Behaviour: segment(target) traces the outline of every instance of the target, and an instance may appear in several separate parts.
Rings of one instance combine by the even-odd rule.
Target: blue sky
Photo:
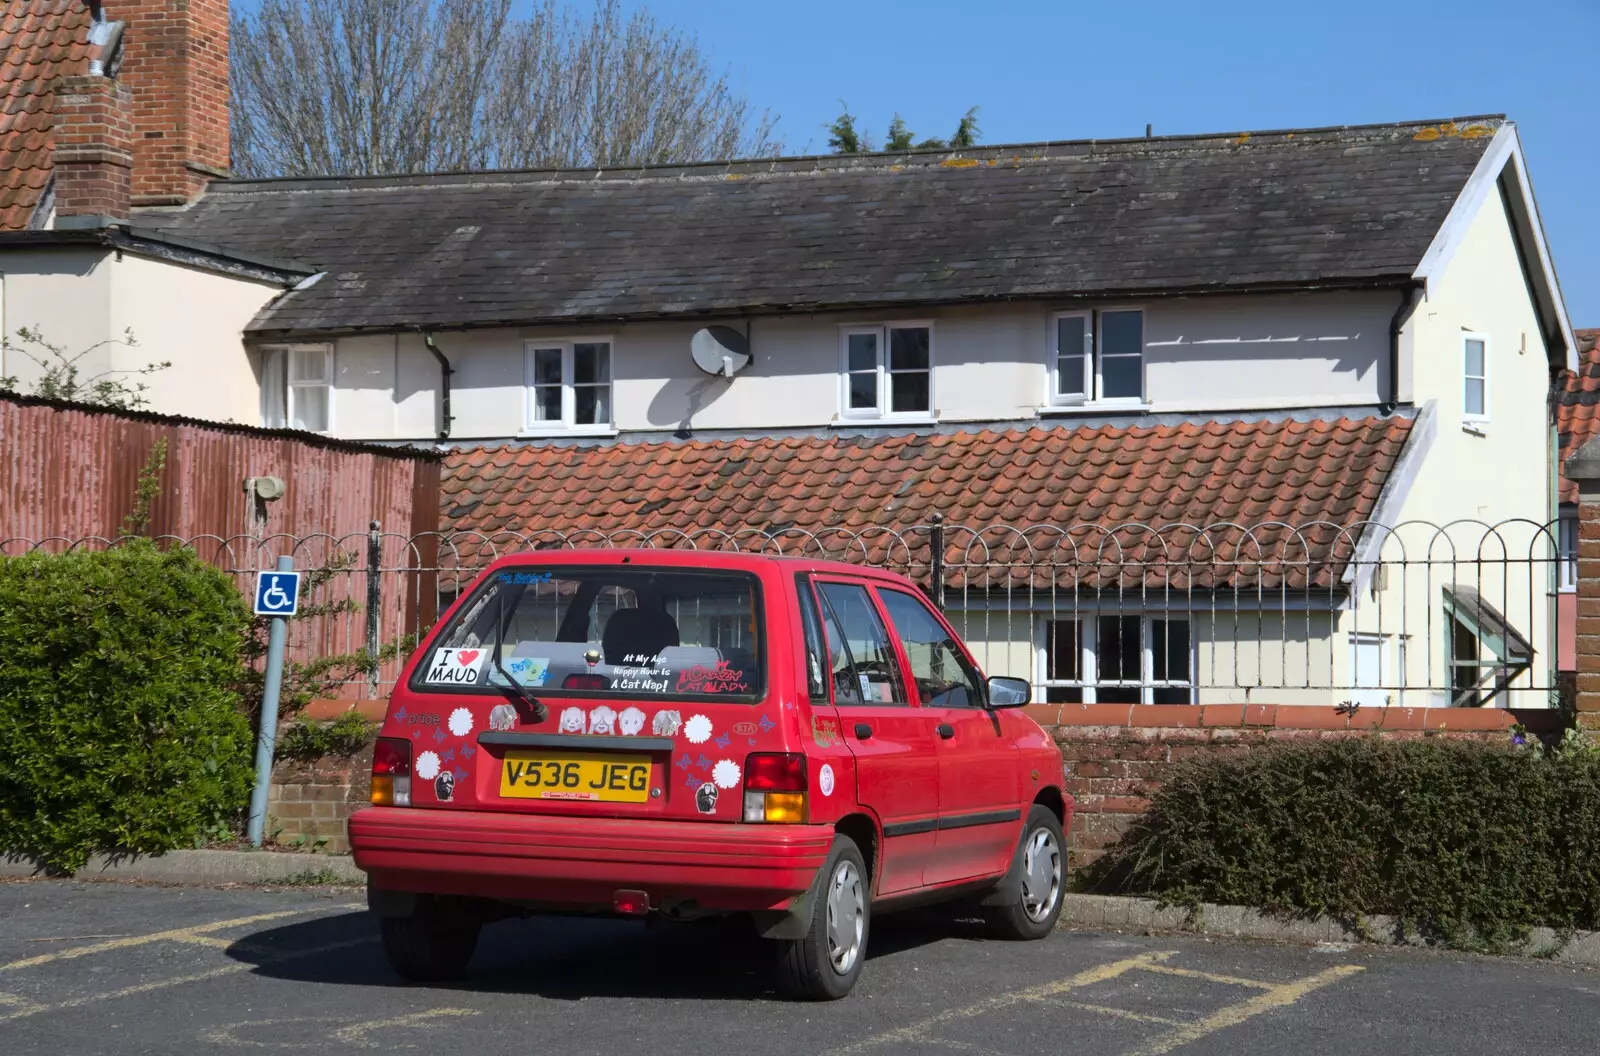
[[[984,143],[1142,135],[1147,122],[1160,134],[1351,124],[1504,112],[1517,121],[1573,325],[1600,327],[1600,0],[1383,0],[1274,0],[1124,0],[1120,4],[1041,0],[878,2],[871,0],[807,0],[803,3],[741,0],[654,0],[648,6],[665,19],[694,34],[757,102],[780,115],[778,128],[791,152],[827,150],[825,126],[838,112],[841,97],[878,141],[897,110],[919,136],[948,136],[965,108],[978,104]]]

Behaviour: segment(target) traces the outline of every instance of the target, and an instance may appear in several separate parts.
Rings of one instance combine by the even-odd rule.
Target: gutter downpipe
[[[1387,412],[1391,413],[1400,406],[1400,336],[1407,316],[1414,310],[1416,293],[1426,288],[1420,283],[1414,281],[1402,288],[1401,301],[1391,319],[1389,330],[1390,377],[1389,396]]]
[[[437,438],[442,441],[450,437],[453,421],[451,410],[451,377],[455,370],[435,342],[432,331],[420,331],[425,346],[439,363],[441,373],[440,396],[440,427]]]

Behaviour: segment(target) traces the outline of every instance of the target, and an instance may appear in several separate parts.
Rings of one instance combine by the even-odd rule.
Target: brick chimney
[[[129,217],[133,127],[129,90],[113,78],[91,74],[58,78],[54,83],[54,210],[60,227],[75,226],[60,220],[73,217],[120,219]]]
[[[119,80],[131,91],[133,124],[131,205],[185,204],[200,194],[209,178],[226,176],[229,165],[229,81],[228,66],[229,10],[227,0],[108,0],[106,15],[127,25]]]

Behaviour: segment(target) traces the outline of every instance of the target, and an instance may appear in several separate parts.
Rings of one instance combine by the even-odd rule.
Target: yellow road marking
[[[1149,967],[1150,972],[1182,977],[1193,978],[1224,985],[1241,986],[1265,990],[1270,990],[1280,985],[1260,980],[1249,979],[1169,966],[1157,966]]]
[[[0,973],[107,951],[134,947],[160,941],[195,941],[195,937],[208,932],[253,924],[317,911],[312,909],[295,909],[235,918],[187,928],[172,929],[66,949],[0,964]]]
[[[272,1049],[311,1049],[326,1051],[331,1040],[359,1048],[381,1048],[382,1044],[367,1037],[370,1032],[385,1029],[428,1027],[438,1020],[480,1015],[482,1011],[463,1008],[438,1008],[425,1011],[349,1024],[309,1041],[262,1040],[239,1036],[239,1032],[252,1028],[274,1028],[273,1033],[281,1033],[282,1028],[291,1025],[315,1025],[319,1027],[338,1022],[338,1018],[330,1016],[277,1018],[241,1022],[202,1034],[202,1040],[217,1044],[230,1044],[249,1048]]]
[[[363,1047],[379,1047],[379,1043],[368,1040],[366,1035],[372,1031],[381,1029],[432,1025],[429,1021],[442,1018],[473,1016],[481,1014],[479,1010],[459,1008],[440,1008],[386,1019],[375,1020],[354,1024],[334,1031],[331,1037],[342,1042]]]
[[[79,1007],[107,1000],[147,993],[176,986],[207,981],[215,978],[332,952],[377,941],[369,936],[292,952],[259,962],[238,962],[199,973],[134,985],[109,992],[84,996],[48,1005],[38,1004],[0,1015],[0,1023],[37,1014]]]
[[[184,932],[172,932],[167,934],[166,938],[171,941],[208,946],[216,948],[229,948],[234,945],[234,941],[213,936],[201,934],[191,931]]]
[[[1104,1014],[1137,1022],[1155,1023],[1160,1025],[1175,1026],[1183,1025],[1182,1021],[1143,1013],[1138,1013],[1123,1009],[1077,1001],[1065,1001],[1059,1003],[1083,1010]]]
[[[7,1006],[20,1007],[26,1009],[35,1009],[43,1007],[38,1003],[16,995],[0,992],[0,1006]]]
[[[1291,1005],[1313,991],[1363,971],[1364,967],[1356,965],[1341,965],[1293,982],[1282,984],[1253,983],[1248,985],[1271,987],[1263,993],[1224,1008],[1199,1020],[1182,1025],[1125,1055],[1127,1056],[1159,1056],[1223,1029],[1233,1026],[1262,1013]]]
[[[1177,951],[1154,951],[1088,969],[1073,976],[1026,990],[998,995],[965,1007],[946,1011],[905,1027],[883,1033],[833,1051],[838,1054],[858,1052],[888,1043],[910,1041],[937,1042],[931,1035],[932,1028],[954,1020],[969,1018],[1026,1001],[1050,997],[1115,978],[1131,971],[1155,965],[1176,955]]]

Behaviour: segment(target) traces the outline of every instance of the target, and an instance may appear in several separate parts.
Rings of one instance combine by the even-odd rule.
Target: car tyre
[[[837,835],[820,873],[821,882],[810,907],[810,923],[803,938],[779,941],[779,974],[781,990],[791,998],[806,1000],[836,1000],[849,994],[859,978],[865,957],[870,921],[870,879],[860,850],[851,838]]]
[[[985,906],[985,915],[991,930],[997,937],[1014,940],[1037,940],[1045,937],[1054,929],[1061,912],[1066,878],[1065,842],[1060,822],[1052,811],[1043,805],[1034,804],[1030,809],[1010,870],[1000,889],[1010,893],[1004,902]]]
[[[463,976],[474,952],[481,930],[481,923],[464,913],[452,912],[437,899],[429,896],[419,896],[414,913],[410,916],[380,918],[382,944],[392,968],[403,978],[412,982],[440,982],[456,980]]]

